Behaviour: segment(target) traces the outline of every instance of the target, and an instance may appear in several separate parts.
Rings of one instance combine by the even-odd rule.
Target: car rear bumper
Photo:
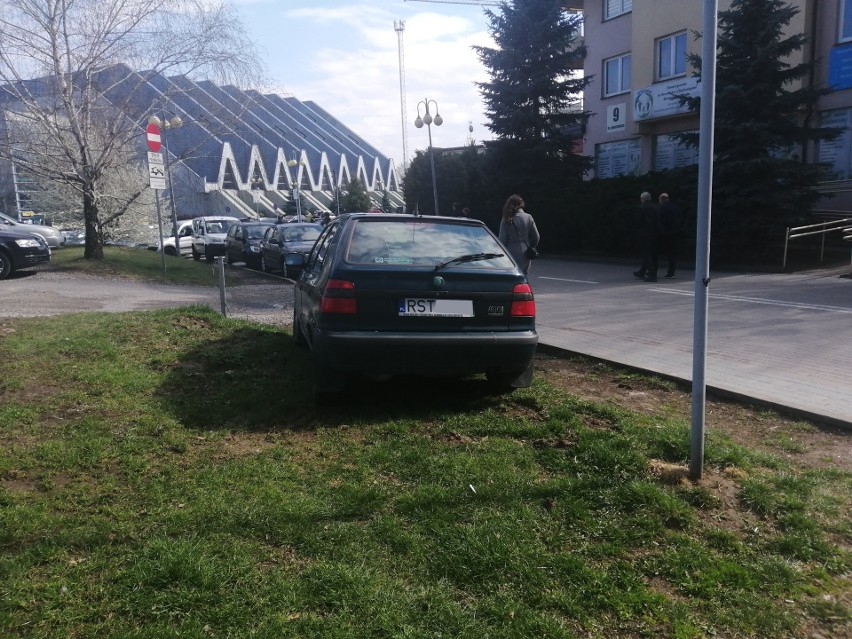
[[[534,330],[521,331],[468,333],[383,333],[352,331],[325,331],[315,334],[312,347],[318,362],[333,370],[374,374],[435,374],[462,375],[480,373],[488,370],[505,371],[521,371],[528,368],[536,352],[538,337]]]
[[[221,256],[225,255],[226,251],[226,244],[206,244],[204,248],[204,254],[211,256]]]

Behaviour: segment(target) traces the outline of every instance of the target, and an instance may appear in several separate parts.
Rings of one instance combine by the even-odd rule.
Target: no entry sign
[[[157,153],[161,147],[161,135],[159,127],[155,124],[152,123],[147,126],[146,131],[147,144],[150,150]]]

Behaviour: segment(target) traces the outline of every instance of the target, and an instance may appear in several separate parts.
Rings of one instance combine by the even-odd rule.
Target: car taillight
[[[517,284],[513,289],[513,295],[510,312],[510,315],[514,317],[536,317],[536,307],[532,290],[528,282],[521,284]]]
[[[320,308],[323,313],[352,314],[357,314],[358,309],[355,288],[355,284],[350,281],[333,279],[328,281],[324,289],[321,301]]]

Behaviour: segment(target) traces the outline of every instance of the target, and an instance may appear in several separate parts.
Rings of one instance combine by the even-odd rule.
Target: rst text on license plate
[[[405,298],[400,300],[399,305],[399,316],[461,317],[474,317],[472,300],[426,299],[428,298]]]

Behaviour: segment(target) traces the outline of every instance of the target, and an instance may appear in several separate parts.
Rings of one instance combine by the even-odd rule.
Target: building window
[[[604,61],[604,97],[610,96],[626,92],[630,90],[631,82],[631,54],[625,54]]]
[[[852,0],[842,0],[841,5],[840,33],[839,38],[841,42],[852,41]]]
[[[604,19],[607,20],[632,11],[632,0],[604,0]]]
[[[657,79],[661,80],[686,74],[686,54],[687,36],[686,31],[678,34],[663,38],[657,41]]]
[[[670,135],[658,135],[654,141],[654,170],[659,171],[668,170],[690,166],[698,163],[698,149],[682,143],[675,137]]]
[[[830,167],[831,179],[838,180],[845,180],[852,179],[852,109],[842,109],[823,112],[821,116],[821,127],[843,128],[841,135],[833,141],[822,140],[818,142],[817,161]]]
[[[615,142],[596,144],[595,161],[595,177],[603,179],[625,175],[639,175],[641,170],[641,141],[636,139]]]

